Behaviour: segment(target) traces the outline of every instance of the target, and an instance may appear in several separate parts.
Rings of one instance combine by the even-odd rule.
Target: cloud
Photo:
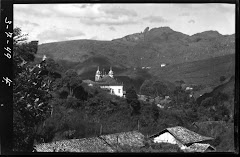
[[[31,22],[27,20],[14,20],[14,23],[17,27],[18,25],[21,26],[27,26],[25,25],[36,27],[41,26],[39,24],[32,22]]]
[[[88,17],[94,17],[102,15],[102,13],[100,13],[98,9],[100,6],[100,4],[68,4],[64,5],[58,4],[52,8],[56,13],[58,17],[68,17],[75,18]]]
[[[196,12],[206,12],[206,10],[214,10],[218,12],[225,13],[230,13],[234,12],[235,5],[234,4],[214,3],[203,3],[201,4],[173,4],[171,5],[177,8],[177,9],[186,10],[189,12],[189,11]]]
[[[148,17],[144,17],[143,20],[149,21],[151,23],[162,23],[167,22],[169,21],[160,16],[146,16]]]
[[[108,28],[111,29],[109,30],[116,31],[116,29],[112,26]]]
[[[117,19],[101,16],[103,17],[84,17],[80,18],[80,22],[88,25],[126,25],[135,24],[139,22],[135,20],[127,17],[121,17]]]
[[[101,11],[105,14],[113,18],[118,18],[122,16],[135,17],[137,16],[137,13],[135,11],[126,9],[123,8],[110,5],[104,5],[100,7],[99,6],[99,11]]]
[[[127,25],[134,24],[138,23],[136,19],[137,15],[137,14],[135,11],[126,9],[115,5],[105,4],[103,5],[95,5],[93,9],[88,10],[87,14],[84,15],[79,17],[81,23],[89,25]]]
[[[55,27],[55,28],[43,31],[43,32],[37,35],[38,40],[42,41],[40,42],[47,41],[63,41],[68,40],[74,37],[84,36],[85,34],[82,32],[78,30],[63,29],[59,29]]]
[[[57,14],[56,13],[54,10],[54,5],[42,4],[38,5],[40,4],[15,4],[14,7],[14,14],[18,14],[20,13],[24,14],[28,16],[45,17],[51,17]]]
[[[121,5],[103,4],[63,4],[65,5],[59,4],[18,4],[14,5],[14,14],[16,14],[16,16],[20,15],[29,17],[30,16],[36,18],[74,18],[74,20],[80,20],[81,24],[92,25],[126,25],[138,23],[136,18],[138,15],[134,10],[130,10],[122,7]]]
[[[179,16],[190,16],[190,13],[186,12],[179,14]]]
[[[195,20],[192,20],[192,19],[187,22],[189,23],[195,23]]]

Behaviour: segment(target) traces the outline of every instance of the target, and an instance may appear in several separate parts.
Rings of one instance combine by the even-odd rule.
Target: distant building
[[[46,58],[46,55],[44,55],[42,61],[46,60],[47,56]]]
[[[186,87],[185,91],[186,90],[193,90],[193,88],[191,87]]]
[[[163,63],[162,62],[161,67],[165,67],[166,65],[167,64]]]
[[[105,72],[104,74],[104,68],[102,73],[101,71],[100,71],[98,66],[97,72],[96,70],[95,80],[95,84],[99,85],[101,87],[99,88],[107,89],[111,92],[109,93],[115,95],[122,97],[124,96],[123,93],[123,83],[121,83],[117,82],[114,78],[114,74],[112,69],[110,66],[110,71],[108,72],[108,76]],[[92,82],[91,84],[93,84]]]
[[[162,109],[164,108],[164,106],[160,104],[157,104],[158,107]]]

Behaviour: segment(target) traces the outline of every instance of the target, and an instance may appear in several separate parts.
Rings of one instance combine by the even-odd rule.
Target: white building
[[[167,64],[163,63],[162,62],[161,67],[165,67],[166,65]]]
[[[107,89],[111,90],[110,91],[110,94],[115,95],[122,97],[123,97],[123,86],[121,85],[112,85],[108,84],[106,85],[100,85],[100,88]]]
[[[179,126],[174,127],[168,128],[167,128],[158,133],[149,137],[152,139],[154,143],[166,143],[175,144],[179,146],[179,148],[184,149],[195,143],[197,143],[208,142],[213,140],[213,138],[200,135],[183,127]]]
[[[193,90],[193,88],[191,87],[186,87],[185,91],[186,90]]]
[[[122,97],[123,97],[123,83],[119,83],[114,79],[114,75],[112,74],[114,74],[112,69],[110,66],[110,71],[108,72],[108,76],[106,73],[100,71],[98,66],[98,70],[96,71],[95,80],[95,84],[97,84],[101,87],[99,88],[107,89],[111,92],[109,93],[115,95]]]

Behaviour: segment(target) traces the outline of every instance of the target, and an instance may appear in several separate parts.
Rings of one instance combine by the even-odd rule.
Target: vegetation
[[[171,96],[171,102],[165,103],[164,108],[159,108],[156,101],[149,102],[138,100],[137,91],[132,87],[126,90],[126,99],[112,95],[96,86],[91,87],[84,83],[82,79],[74,69],[63,71],[61,67],[52,59],[48,59],[40,62],[36,61],[34,57],[37,49],[34,44],[16,40],[14,46],[14,93],[14,115],[13,119],[14,133],[14,151],[32,151],[33,145],[37,143],[48,142],[65,139],[69,139],[89,137],[95,136],[101,134],[107,134],[128,131],[137,129],[145,135],[150,135],[168,127],[178,126],[183,126],[192,130],[192,123],[211,120],[224,121],[231,124],[233,120],[227,107],[233,103],[231,96],[222,93],[216,94],[204,100],[201,104],[197,104],[194,99],[189,97],[190,93],[182,88],[183,81],[178,81],[176,85],[160,80],[148,80],[143,83],[141,87],[141,93],[154,98],[158,97]],[[216,138],[214,145],[220,150],[228,151],[233,149],[233,144],[228,142],[233,141],[233,128],[229,129],[225,126],[221,126],[226,129],[221,132],[214,134]],[[150,143],[144,148],[136,151],[164,152],[166,151],[179,152],[179,149],[175,146],[164,144],[156,144]],[[194,131],[207,133],[219,130],[219,127],[212,131],[209,127],[204,130],[196,129]],[[14,33],[16,39],[22,36],[21,32],[18,28]]]
[[[48,69],[51,65],[49,63],[44,61],[40,63],[40,67],[33,64],[34,59],[34,55],[37,51],[37,45],[31,43],[23,42],[26,40],[22,34],[20,29],[16,28],[14,31],[14,51],[13,49],[14,57],[13,56],[14,64],[14,70],[13,93],[13,140],[13,150],[18,151],[30,151],[32,148],[36,134],[37,129],[36,127],[46,119],[50,112],[51,108],[48,103],[52,96],[50,92],[52,91],[51,83],[56,79]]]

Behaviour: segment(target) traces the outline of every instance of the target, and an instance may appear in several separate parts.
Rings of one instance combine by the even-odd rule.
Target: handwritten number
[[[12,24],[12,21],[7,21],[7,16],[5,19],[5,23],[10,24]]]
[[[3,83],[5,80],[6,85],[7,83],[9,87],[10,86],[12,81],[13,80],[11,80],[7,77],[5,78],[4,76],[2,81]]]
[[[11,59],[11,54],[7,53],[8,54],[4,53],[5,56],[9,58],[7,59]]]
[[[8,37],[12,38],[13,33],[9,32],[5,32],[7,36]]]
[[[10,53],[11,53],[11,48],[7,47],[8,48],[4,47],[4,49]]]

